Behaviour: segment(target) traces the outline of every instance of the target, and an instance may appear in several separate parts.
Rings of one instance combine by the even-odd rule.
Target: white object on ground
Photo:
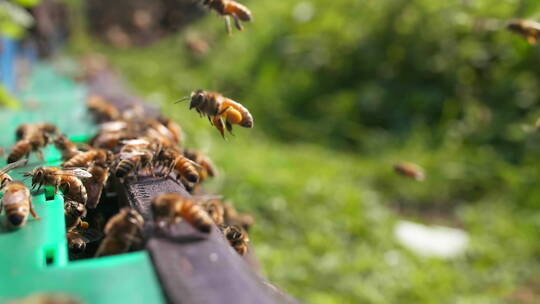
[[[451,258],[464,252],[467,246],[469,239],[468,234],[464,231],[460,229],[452,228],[441,226],[429,226],[407,221],[399,221],[394,228],[394,235],[400,244],[418,255],[428,257]]]

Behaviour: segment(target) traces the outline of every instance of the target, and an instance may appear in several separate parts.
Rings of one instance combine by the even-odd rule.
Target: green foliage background
[[[540,209],[540,140],[534,124],[539,115],[540,49],[503,29],[507,19],[517,17],[534,17],[540,10],[538,1],[474,1],[396,0],[354,1],[342,0],[280,1],[246,1],[256,19],[242,32],[226,37],[221,19],[212,14],[180,33],[148,48],[119,50],[106,47],[82,34],[77,36],[72,48],[75,53],[104,52],[140,93],[161,106],[166,114],[179,121],[188,135],[187,145],[207,151],[223,173],[207,186],[210,191],[223,193],[244,211],[252,212],[258,220],[251,237],[265,274],[279,286],[308,303],[532,303],[540,297]],[[472,239],[466,254],[449,261],[421,258],[399,246],[393,236],[393,227],[400,218],[464,228]],[[171,103],[198,87],[218,91],[247,105],[256,119],[254,130],[236,129],[236,136],[224,143],[217,132],[184,105]],[[401,178],[392,173],[391,164],[402,160],[415,162],[426,168],[427,180],[421,184]],[[212,49],[203,57],[194,56],[184,46],[185,37],[194,35],[208,41]]]

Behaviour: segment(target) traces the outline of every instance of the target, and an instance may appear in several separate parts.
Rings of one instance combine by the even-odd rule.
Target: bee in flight
[[[414,179],[418,181],[422,181],[425,179],[425,175],[423,171],[418,165],[410,163],[399,163],[394,165],[394,169],[396,173],[406,177]]]
[[[241,23],[241,21],[248,22],[252,20],[252,15],[250,10],[245,6],[233,0],[204,0],[203,5],[207,6],[210,9],[215,11],[222,16],[224,16],[226,29],[228,34],[232,33],[229,16],[233,18],[236,28],[241,31],[243,30]]]
[[[2,211],[2,207],[6,210],[7,226],[12,229],[19,228],[25,225],[29,212],[34,218],[39,219],[39,218],[33,208],[29,189],[22,183],[18,181],[8,183],[5,188],[0,207],[0,212]]]
[[[81,168],[67,169],[63,169],[55,167],[38,167],[23,175],[27,177],[32,177],[32,187],[35,188],[37,184],[37,191],[44,185],[53,186],[56,194],[60,188],[66,196],[81,203],[85,204],[87,200],[87,192],[80,178],[91,178],[92,176],[89,172]]]
[[[232,125],[236,124],[246,128],[253,128],[253,118],[248,110],[239,103],[218,93],[200,90],[196,90],[188,97],[179,100],[178,102],[188,99],[190,99],[189,109],[195,109],[201,116],[206,115],[212,125],[216,127],[224,139],[224,123],[227,130],[232,134]]]
[[[519,19],[511,19],[507,25],[507,29],[513,32],[522,36],[531,44],[536,44],[536,43],[540,37],[540,23],[531,20]]]

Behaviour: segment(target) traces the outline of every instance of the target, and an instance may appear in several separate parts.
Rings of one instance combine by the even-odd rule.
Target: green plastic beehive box
[[[25,227],[15,231],[8,231],[5,227],[5,214],[0,215],[0,304],[37,293],[61,293],[75,296],[85,303],[165,303],[155,272],[148,255],[145,251],[129,253],[116,256],[74,261],[69,261],[68,257],[62,195],[56,195],[50,190],[32,193],[34,207],[41,220],[35,220],[30,217]],[[83,86],[57,74],[50,66],[43,64],[35,67],[20,97],[25,101],[25,110],[16,112],[10,111],[0,112],[1,126],[3,130],[0,136],[0,146],[9,147],[14,143],[15,128],[22,123],[50,122],[55,124],[74,141],[84,141],[95,132],[95,127],[89,118],[84,106],[86,92]],[[22,173],[38,165],[59,165],[60,153],[50,146],[45,151],[45,164],[32,156],[27,167],[14,170],[10,174],[15,179],[22,179]],[[29,187],[29,179],[24,182]],[[4,160],[0,165],[6,165]]]

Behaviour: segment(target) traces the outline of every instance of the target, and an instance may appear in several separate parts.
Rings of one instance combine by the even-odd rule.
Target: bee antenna
[[[179,103],[184,101],[190,99],[190,96],[187,96],[183,97],[180,99],[176,101],[175,102],[175,103]]]

